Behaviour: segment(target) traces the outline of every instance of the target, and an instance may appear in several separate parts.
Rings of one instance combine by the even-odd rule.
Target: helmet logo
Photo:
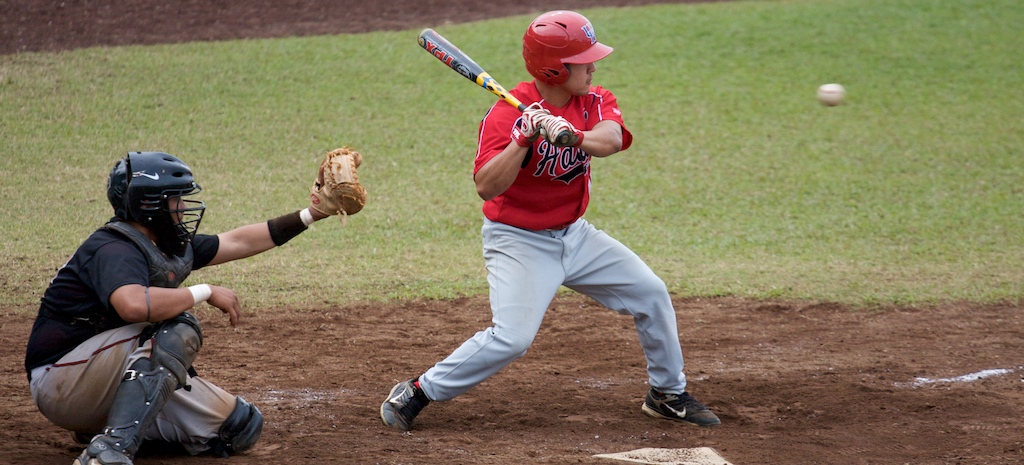
[[[146,177],[153,180],[159,180],[159,174],[157,173],[153,174],[149,174],[141,171],[137,172],[133,172],[133,177],[137,177],[141,176]]]
[[[588,22],[581,27],[581,28],[584,33],[586,37],[590,39],[591,44],[597,43],[596,33],[595,33],[592,25]]]

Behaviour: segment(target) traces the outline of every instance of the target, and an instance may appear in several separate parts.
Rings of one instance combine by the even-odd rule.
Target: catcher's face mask
[[[171,220],[175,235],[176,243],[181,244],[182,251],[176,254],[180,255],[183,251],[183,244],[191,242],[197,232],[200,223],[206,208],[204,202],[197,200],[189,200],[184,198],[184,195],[193,195],[202,190],[197,184],[195,190],[187,194],[169,196],[164,204],[167,217]]]

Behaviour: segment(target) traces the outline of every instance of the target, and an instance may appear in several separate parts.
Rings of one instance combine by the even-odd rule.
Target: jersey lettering
[[[538,177],[545,175],[568,184],[578,177],[586,173],[590,158],[582,149],[571,147],[558,147],[551,144],[544,139],[536,147],[536,153],[540,156],[534,176]]]

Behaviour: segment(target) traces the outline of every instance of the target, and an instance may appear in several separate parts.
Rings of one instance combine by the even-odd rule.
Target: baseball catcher
[[[327,153],[321,164],[317,178],[310,190],[310,200],[311,208],[325,215],[339,215],[339,219],[343,222],[347,216],[358,213],[365,205],[367,198],[366,190],[360,183],[358,178],[357,169],[362,163],[362,156],[359,152],[345,146]]]
[[[176,443],[192,454],[207,452],[222,456],[246,452],[260,439],[264,417],[255,405],[199,376],[192,366],[203,348],[203,326],[191,310],[202,301],[224,313],[233,327],[238,323],[243,309],[234,290],[211,284],[180,285],[196,270],[246,258],[285,244],[306,230],[310,224],[329,215],[309,207],[215,235],[197,233],[206,205],[192,197],[202,191],[187,163],[164,152],[131,152],[116,162],[107,179],[107,196],[115,216],[86,239],[57,273],[45,291],[27,344],[25,361],[32,397],[41,413],[54,424],[70,431],[87,448],[75,459],[74,465],[130,465],[142,444],[149,440]]]

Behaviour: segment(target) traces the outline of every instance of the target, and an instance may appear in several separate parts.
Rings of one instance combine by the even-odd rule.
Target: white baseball
[[[820,103],[827,106],[835,106],[841,104],[845,96],[845,89],[841,84],[835,83],[830,83],[819,86],[817,93],[817,97]]]

